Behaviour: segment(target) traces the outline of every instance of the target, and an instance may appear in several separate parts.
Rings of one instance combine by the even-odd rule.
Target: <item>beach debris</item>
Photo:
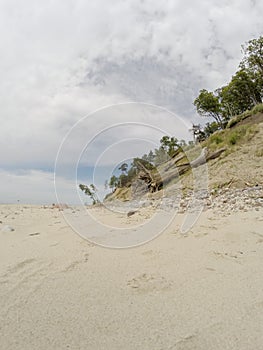
[[[33,232],[35,233],[30,233],[29,236],[36,236],[40,234],[40,232]]]
[[[53,209],[59,209],[59,211],[64,211],[62,210],[67,209],[70,207],[65,203],[56,203],[58,204],[53,203],[51,207]]]
[[[3,232],[11,232],[16,230],[12,227],[8,225],[6,225],[0,230]]]
[[[186,159],[183,164],[179,164],[175,166],[179,161],[181,162],[183,158],[180,154],[179,157],[172,159],[173,165],[167,167],[162,171],[155,171],[147,169],[144,165],[140,160],[136,160],[136,165],[139,170],[138,177],[139,179],[144,181],[147,185],[150,192],[156,192],[163,188],[164,185],[184,174],[191,169],[196,168],[204,164],[209,161],[219,157],[222,153],[226,151],[226,148],[221,148],[213,153],[209,153],[206,147],[202,149],[202,150],[200,155],[195,159],[190,162]]]
[[[260,211],[263,207],[263,185],[253,186],[254,187],[232,188],[228,187],[216,188],[211,190],[203,189],[196,191],[190,190],[183,195],[176,190],[171,189],[161,198],[154,199],[133,200],[129,201],[127,205],[123,203],[122,204],[127,211],[126,212],[127,218],[138,212],[137,208],[145,208],[149,207],[169,211],[175,210],[179,214],[185,214],[188,210],[191,211],[200,206],[205,210],[211,210],[215,212],[219,212],[229,215],[234,212],[253,210]],[[119,203],[114,201],[111,205],[112,210],[117,210]],[[197,206],[193,205],[194,202]]]
[[[129,211],[127,214],[127,217],[129,217],[133,215],[138,211],[136,210],[131,210],[133,211]]]

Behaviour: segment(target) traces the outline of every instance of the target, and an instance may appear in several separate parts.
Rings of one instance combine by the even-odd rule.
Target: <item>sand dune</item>
[[[179,228],[184,215],[180,214],[160,236],[150,242],[135,248],[125,249],[109,249],[98,246],[82,238],[69,227],[63,216],[63,212],[55,209],[32,206],[1,205],[0,210],[1,216],[0,235],[0,325],[1,349],[137,349],[174,349],[179,350],[228,349],[251,350],[262,349],[263,339],[263,229],[263,208],[217,216],[211,209],[203,213],[196,224],[187,235],[180,235]],[[147,218],[147,209],[130,217],[120,214],[105,214],[104,210],[96,209],[97,218],[128,227]],[[14,231],[1,230],[7,225],[13,227]],[[75,209],[70,209],[72,214],[78,214]],[[108,235],[114,234],[108,228]]]

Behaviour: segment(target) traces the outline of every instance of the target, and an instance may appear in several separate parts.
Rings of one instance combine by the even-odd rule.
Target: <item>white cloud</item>
[[[50,204],[57,201],[54,188],[54,174],[51,172],[47,172],[32,170],[27,171],[23,170],[7,171],[0,168],[0,178],[1,176],[0,189],[1,196],[0,199],[0,203],[14,203],[18,202],[27,204],[31,203],[36,204]],[[63,193],[65,202],[71,203],[74,197],[73,193],[75,189],[73,182],[69,180],[58,178],[60,189]]]

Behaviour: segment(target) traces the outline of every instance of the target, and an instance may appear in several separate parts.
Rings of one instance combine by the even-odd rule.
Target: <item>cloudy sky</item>
[[[77,172],[80,181],[90,176],[90,169],[96,164],[99,169],[112,169],[115,163],[132,157],[135,151],[152,149],[161,133],[175,134],[178,138],[189,138],[187,131],[192,122],[202,122],[195,113],[192,103],[201,88],[216,89],[229,81],[242,57],[241,45],[253,38],[259,37],[263,32],[262,16],[263,2],[258,0],[200,0],[125,0],[98,0],[94,1],[78,0],[36,1],[0,0],[0,99],[1,107],[0,150],[1,154],[0,173],[0,202],[16,202],[49,203],[55,201],[53,179],[54,165],[57,156],[57,178],[60,192],[64,194],[63,200],[73,201],[76,193],[72,194],[72,181]],[[103,177],[101,171],[97,171],[99,184]],[[126,104],[129,102],[139,102],[143,104]]]

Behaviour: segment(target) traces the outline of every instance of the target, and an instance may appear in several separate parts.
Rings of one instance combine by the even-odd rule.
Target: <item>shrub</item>
[[[255,152],[256,157],[263,157],[263,149],[260,149]]]
[[[241,114],[236,116],[231,119],[230,120],[227,125],[227,128],[231,128],[237,124],[241,121],[247,118],[248,117],[249,117],[253,114],[252,111],[246,111]]]
[[[263,103],[261,104],[257,104],[257,105],[252,108],[254,109],[248,110],[239,115],[235,116],[229,120],[228,125],[227,123],[227,128],[230,128],[237,124],[241,121],[249,117],[258,113],[263,113]]]
[[[231,134],[229,138],[229,142],[231,145],[235,145],[237,142],[238,138],[237,134],[233,134],[232,135]]]
[[[259,104],[255,106],[252,110],[252,114],[263,113],[263,103],[261,104]]]
[[[237,128],[229,133],[228,138],[228,142],[230,145],[234,145],[247,134],[251,133],[250,132],[250,127],[241,125],[243,126],[241,126],[237,127]]]
[[[214,143],[218,145],[219,144],[223,142],[223,140],[221,136],[217,134],[213,134],[210,138],[211,143]]]

